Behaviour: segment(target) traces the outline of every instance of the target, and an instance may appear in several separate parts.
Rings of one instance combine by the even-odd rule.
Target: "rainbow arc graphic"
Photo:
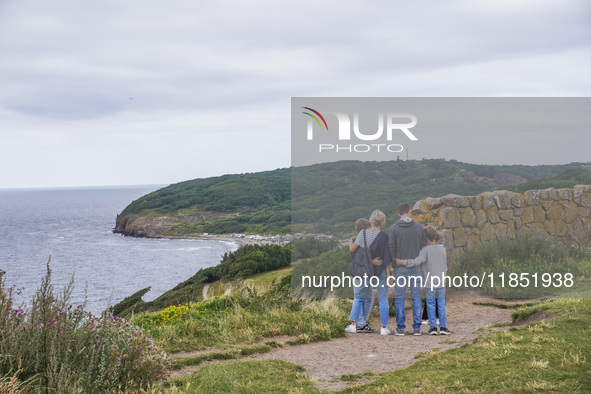
[[[315,116],[316,115],[320,118],[324,124],[325,127],[328,132],[328,127],[326,122],[323,116],[317,111],[311,108],[307,107],[301,107],[312,112],[315,114],[315,115],[308,112],[301,112],[313,118],[319,125],[322,131],[324,129],[319,119]]]

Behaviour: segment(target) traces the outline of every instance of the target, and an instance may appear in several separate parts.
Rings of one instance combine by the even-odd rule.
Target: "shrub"
[[[0,377],[19,371],[18,379],[28,379],[32,386],[58,392],[107,392],[133,390],[147,385],[166,376],[171,359],[157,348],[145,333],[125,320],[106,312],[99,316],[85,310],[83,305],[73,306],[69,301],[74,279],[64,289],[62,295],[55,297],[51,283],[51,270],[48,262],[47,273],[35,295],[30,310],[13,305],[11,292],[0,291]]]

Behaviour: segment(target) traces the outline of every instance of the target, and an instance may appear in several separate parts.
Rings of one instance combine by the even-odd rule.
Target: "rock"
[[[485,211],[483,210],[478,210],[475,212],[476,220],[476,226],[479,228],[481,228],[487,220],[487,215]]]
[[[463,228],[456,228],[453,233],[454,245],[456,247],[464,247],[466,244],[470,235],[472,234],[471,230]]]
[[[445,207],[441,208],[440,214],[442,219],[442,223],[444,228],[455,228],[460,226],[460,217],[459,212],[457,208],[449,207]]]
[[[526,204],[530,206],[532,205],[536,205],[539,203],[540,197],[540,191],[538,190],[529,190],[524,193],[523,196],[526,200]]]
[[[557,203],[554,203],[552,207],[547,211],[545,217],[546,217],[550,220],[556,220],[561,219],[564,213],[564,211],[561,205]]]
[[[502,220],[506,221],[510,220],[514,218],[514,214],[513,210],[505,209],[501,210],[499,210],[499,215]]]
[[[459,208],[460,207],[467,207],[469,206],[469,202],[467,198],[466,197],[454,194],[450,194],[440,198],[441,203],[442,203],[447,206]]]
[[[578,216],[579,209],[577,205],[571,202],[564,209],[564,221],[567,223],[573,223]]]
[[[442,206],[443,204],[440,199],[441,198],[434,198],[428,197],[426,200],[427,205],[432,208],[438,208]]]
[[[558,195],[561,200],[569,200],[573,199],[573,190],[571,189],[558,189],[557,191]]]
[[[459,209],[461,220],[462,225],[466,227],[472,227],[476,226],[476,217],[472,208],[461,208]]]
[[[487,210],[487,218],[490,223],[494,224],[500,222],[500,219],[498,209],[495,207],[493,207]]]

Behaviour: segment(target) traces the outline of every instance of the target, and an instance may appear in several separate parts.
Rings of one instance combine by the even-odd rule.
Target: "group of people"
[[[378,277],[377,293],[381,325],[380,335],[392,334],[388,327],[389,319],[389,283],[394,283],[396,324],[394,335],[405,335],[406,322],[405,307],[406,287],[410,287],[413,316],[413,335],[420,335],[422,308],[421,281],[425,288],[426,307],[428,318],[430,335],[449,335],[445,303],[445,283],[432,283],[433,276],[441,277],[447,273],[446,251],[444,245],[438,243],[441,238],[435,227],[422,225],[412,219],[410,204],[404,203],[398,206],[399,220],[390,227],[388,235],[380,229],[386,220],[385,214],[378,210],[373,211],[369,219],[358,219],[355,225],[357,235],[349,239],[349,248],[353,257],[360,248],[369,248],[371,255],[368,276]],[[354,287],[354,298],[349,319],[352,321],[346,328],[347,333],[371,333],[375,331],[367,321],[374,302],[373,288],[365,283]],[[387,281],[390,276],[394,277],[395,281]],[[423,281],[415,280],[422,276]]]

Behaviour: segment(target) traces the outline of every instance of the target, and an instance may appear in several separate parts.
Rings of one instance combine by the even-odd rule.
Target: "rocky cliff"
[[[558,189],[532,190],[521,194],[503,190],[483,193],[476,196],[449,195],[439,198],[429,198],[416,202],[413,209],[413,218],[425,225],[431,224],[437,227],[444,234],[444,242],[452,260],[455,255],[488,239],[506,237],[517,239],[524,231],[539,231],[554,235],[558,239],[568,244],[581,244],[591,241],[591,185],[578,185],[571,189]]]

